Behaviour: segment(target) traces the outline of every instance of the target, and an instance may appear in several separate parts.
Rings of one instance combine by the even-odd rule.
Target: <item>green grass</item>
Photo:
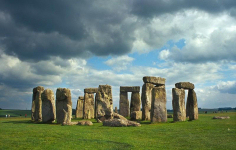
[[[0,110],[0,117],[5,117],[7,113],[8,115],[9,113],[10,117],[20,117],[21,114],[22,118],[23,116],[24,118],[26,113],[28,118],[29,117],[30,119],[31,115],[31,110],[19,110],[11,109],[13,110],[3,109],[4,110]]]
[[[235,149],[236,145],[236,112],[227,112],[229,113],[207,114],[199,114],[199,120],[172,123],[172,118],[168,118],[168,122],[166,123],[151,124],[147,121],[141,121],[142,127],[106,127],[102,126],[102,123],[96,123],[93,118],[94,126],[63,126],[56,124],[52,124],[32,123],[29,118],[0,118],[0,149],[231,149]],[[214,120],[211,118],[215,115],[220,116],[230,116],[230,119],[224,120]],[[77,121],[81,119],[73,119],[73,121]]]

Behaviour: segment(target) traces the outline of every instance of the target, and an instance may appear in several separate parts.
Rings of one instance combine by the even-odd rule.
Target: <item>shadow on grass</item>
[[[36,124],[30,120],[23,120],[21,121],[6,121],[1,123],[7,123],[20,124]]]

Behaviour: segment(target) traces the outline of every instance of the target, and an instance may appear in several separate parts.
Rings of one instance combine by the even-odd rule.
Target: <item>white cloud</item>
[[[166,60],[169,56],[170,53],[168,49],[166,50],[162,50],[159,54],[159,58],[163,60]]]
[[[134,58],[127,56],[119,56],[121,57],[112,58],[106,61],[105,64],[112,67],[115,71],[117,71],[126,70],[127,68],[131,63],[134,59]]]

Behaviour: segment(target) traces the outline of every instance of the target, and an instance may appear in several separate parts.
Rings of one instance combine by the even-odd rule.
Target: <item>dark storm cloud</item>
[[[20,1],[0,1],[0,23],[1,21],[0,30],[0,47],[8,54],[15,55],[22,60],[31,60],[36,61],[49,59],[52,56],[58,56],[63,58],[80,57],[88,57],[94,54],[99,56],[114,55],[119,55],[127,53],[131,51],[133,38],[129,35],[132,31],[132,27],[128,25],[123,25],[123,21],[127,18],[127,6],[121,1],[118,2],[114,1],[109,2],[101,1],[61,1],[63,0],[55,1],[28,1],[24,0]],[[124,30],[123,26],[128,26]]]
[[[189,9],[193,8],[202,10],[206,11],[210,13],[219,13],[223,11],[227,11],[232,12],[231,16],[235,15],[232,13],[235,12],[236,6],[236,1],[234,0],[172,0],[144,0],[146,1],[140,0],[134,0],[132,6],[132,13],[142,17],[149,18],[160,15],[164,13],[171,13],[184,9]]]

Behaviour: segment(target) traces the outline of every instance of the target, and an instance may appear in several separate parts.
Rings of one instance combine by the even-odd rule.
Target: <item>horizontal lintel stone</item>
[[[84,100],[84,96],[79,96],[78,100],[79,99],[80,100]]]
[[[85,88],[84,91],[84,93],[97,93],[98,92],[98,88]]]
[[[165,78],[157,77],[148,76],[144,76],[143,79],[144,83],[151,83],[155,85],[164,85],[165,83],[166,78],[165,80]]]
[[[120,86],[120,92],[140,92],[140,86]]]
[[[194,89],[194,84],[189,82],[178,82],[180,83],[176,83],[175,86],[177,88],[182,89],[180,88],[187,89]]]

